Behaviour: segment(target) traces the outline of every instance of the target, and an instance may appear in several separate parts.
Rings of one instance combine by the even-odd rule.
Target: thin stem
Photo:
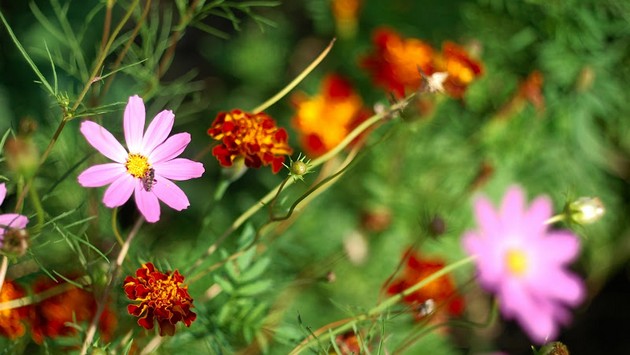
[[[566,216],[564,213],[563,213],[550,217],[547,221],[546,219],[545,224],[549,225],[551,224],[565,220]]]
[[[278,101],[294,88],[313,70],[319,65],[331,50],[335,41],[334,37],[329,44],[319,56],[288,85],[284,87],[281,91],[254,109],[253,108],[253,113],[258,113],[263,111]]]
[[[6,256],[2,256],[2,260],[0,266],[0,293],[2,290],[2,286],[3,286],[6,275],[6,274],[8,267],[8,257]]]
[[[335,335],[343,333],[353,328],[358,323],[373,318],[399,302],[404,298],[415,292],[423,287],[458,268],[463,266],[473,261],[477,257],[473,255],[448,265],[420,281],[412,286],[397,294],[385,300],[364,314],[349,319],[342,325],[335,328],[329,326],[323,327],[322,331],[329,330],[333,336]],[[298,354],[304,349],[312,345],[312,343],[316,340],[314,336],[309,336],[296,347],[292,350],[290,354]]]
[[[118,227],[117,219],[118,211],[118,207],[113,208],[112,217],[112,229],[117,240],[121,246],[125,244],[124,243],[122,236],[120,234]]]
[[[104,96],[108,91],[111,85],[119,67],[127,53],[134,41],[148,15],[151,3],[152,0],[146,0],[144,9],[141,17],[134,28],[130,37],[122,50],[119,54],[114,63],[110,72],[113,73],[108,76],[103,88],[100,93],[100,98],[104,97]]]
[[[189,23],[193,15],[195,8],[198,6],[199,0],[194,0],[184,15],[180,19],[179,23],[176,30],[172,34],[169,39],[169,46],[166,52],[159,63],[158,70],[156,74],[158,79],[163,76],[170,65],[175,52],[176,47],[178,42],[181,37],[184,30]]]
[[[237,218],[230,226],[206,251],[187,271],[188,275],[195,270],[210,256],[214,253],[230,234],[236,230],[262,207],[268,204],[278,193],[281,188],[287,188],[292,185],[295,181],[294,179],[284,180]],[[360,124],[341,141],[337,146],[325,154],[314,160],[311,164],[312,169],[328,161],[338,154],[361,134],[375,124],[389,117],[392,113],[404,108],[416,94],[412,94],[393,105],[386,111],[375,115]]]
[[[74,113],[79,107],[98,75],[110,49],[119,33],[133,12],[140,0],[135,0],[131,5],[129,9],[109,38],[109,40],[97,57],[96,61],[91,74],[87,82],[71,108],[62,107],[63,115],[62,119],[46,149],[42,155],[36,170],[25,185],[24,189],[19,196],[16,205],[15,212],[20,213],[26,194],[30,188],[38,171],[47,159],[67,122],[73,118]]]
[[[40,293],[35,294],[31,296],[27,296],[9,301],[0,303],[0,311],[17,308],[29,305],[38,303],[46,299],[56,296],[65,292],[77,286],[67,282],[59,285],[46,290]],[[87,275],[79,279],[73,281],[76,283],[79,283],[85,286],[90,284],[90,279]]]
[[[103,312],[113,285],[115,281],[118,277],[119,271],[128,253],[128,251],[132,241],[139,231],[145,219],[141,216],[137,220],[129,234],[120,251],[115,263],[110,265],[110,276],[109,281],[104,290],[93,318],[86,333],[86,337],[83,343],[80,354],[82,355],[86,354],[94,338],[99,320]]]
[[[41,203],[41,199],[40,199],[36,189],[30,189],[29,192],[29,196],[32,204],[35,209],[37,218],[37,223],[34,229],[36,231],[40,231],[45,221],[44,211]]]
[[[106,43],[108,39],[111,27],[111,23],[112,11],[115,1],[113,0],[107,0],[105,17],[104,22],[101,43],[100,51],[102,52]]]

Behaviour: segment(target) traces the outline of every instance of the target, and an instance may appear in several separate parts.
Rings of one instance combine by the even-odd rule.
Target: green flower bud
[[[581,197],[569,204],[568,209],[571,220],[579,224],[591,224],[601,219],[605,212],[605,207],[599,198],[595,197]]]

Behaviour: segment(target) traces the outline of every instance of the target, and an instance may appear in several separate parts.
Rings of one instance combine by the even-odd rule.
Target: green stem
[[[191,273],[201,266],[202,263],[218,249],[219,245],[223,243],[227,237],[258,211],[262,207],[268,205],[271,200],[276,197],[280,189],[286,189],[294,183],[295,179],[282,180],[279,185],[272,189],[263,197],[237,218],[231,225],[206,251],[186,272]],[[361,134],[377,123],[389,117],[395,112],[403,109],[416,94],[412,94],[391,106],[387,111],[374,115],[359,125],[351,132],[334,148],[325,154],[314,160],[311,164],[311,169],[319,166],[332,159],[344,149]]]
[[[355,327],[357,323],[374,317],[382,313],[389,308],[399,302],[405,297],[417,291],[423,287],[458,268],[459,268],[475,260],[476,256],[470,256],[448,265],[401,292],[385,300],[364,314],[358,316],[351,319],[346,323],[334,329],[329,330],[332,335],[336,335],[341,334]],[[317,339],[311,336],[295,348],[293,350],[290,354],[297,354],[314,343]]]
[[[35,233],[36,232],[40,231],[45,221],[44,211],[37,190],[33,188],[29,190],[29,196],[34,208],[36,212],[37,223],[34,229]]]

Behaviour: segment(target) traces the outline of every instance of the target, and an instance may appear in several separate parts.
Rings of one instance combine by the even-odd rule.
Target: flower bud
[[[563,343],[559,342],[552,342],[543,346],[538,353],[540,355],[569,355],[569,349]]]
[[[29,118],[25,118],[20,123],[20,129],[17,136],[9,136],[4,146],[4,150],[8,167],[14,172],[27,178],[31,177],[35,173],[39,163],[40,155],[37,147],[30,137],[31,133],[36,130],[36,122]]]
[[[19,256],[23,256],[26,252],[28,248],[28,242],[29,236],[28,232],[24,229],[10,229],[5,232],[3,237],[1,250],[5,253],[11,255]]]
[[[568,212],[571,220],[579,224],[590,224],[599,220],[605,214],[605,207],[599,198],[595,197],[581,197],[569,204],[568,208]]]

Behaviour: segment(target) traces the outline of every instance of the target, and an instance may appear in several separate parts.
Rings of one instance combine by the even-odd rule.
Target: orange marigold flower
[[[296,114],[292,120],[294,126],[301,136],[301,143],[307,154],[312,157],[322,155],[340,143],[356,126],[369,117],[370,112],[364,108],[361,98],[356,94],[348,81],[335,74],[329,74],[323,80],[320,93],[310,98],[302,93],[295,94],[292,98],[297,110]]]
[[[93,294],[70,284],[64,281],[58,282],[46,277],[36,281],[33,287],[34,293],[39,294],[54,287],[66,287],[66,291],[37,303],[31,307],[30,317],[32,337],[36,343],[42,344],[45,337],[54,338],[61,336],[70,336],[76,334],[76,328],[66,324],[91,321],[97,309],[97,303]],[[102,337],[106,342],[111,338],[116,327],[117,321],[115,315],[107,307],[100,316],[99,325]]]
[[[464,309],[464,302],[462,297],[457,294],[454,283],[449,275],[444,275],[402,299],[412,307],[419,308],[430,299],[438,306],[445,304],[450,315],[457,316],[461,315]],[[397,279],[388,287],[387,292],[390,294],[397,294],[412,286],[442,269],[445,265],[444,261],[439,258],[424,258],[409,248],[404,254],[403,258],[407,258],[407,263],[401,278]],[[420,319],[425,315],[421,312],[416,312],[415,319]]]
[[[221,145],[214,147],[212,154],[217,157],[222,166],[230,167],[237,158],[244,158],[246,167],[258,168],[262,165],[271,165],[274,174],[281,170],[286,155],[290,155],[293,151],[288,144],[288,135],[285,129],[276,127],[275,121],[265,113],[249,113],[236,109],[229,112],[220,112],[207,132],[213,139],[221,141]]]
[[[173,335],[175,331],[175,325],[180,321],[185,323],[188,328],[196,318],[196,314],[191,311],[193,301],[187,290],[187,286],[183,285],[184,277],[177,271],[164,273],[156,270],[153,264],[148,262],[136,271],[136,277],[127,276],[124,281],[124,290],[128,298],[139,303],[127,305],[129,314],[139,317],[138,324],[148,330],[153,329],[155,320],[158,324],[160,336]]]
[[[15,308],[0,310],[0,335],[7,337],[11,339],[15,339],[24,335],[25,329],[23,321],[27,318],[29,309],[26,307],[21,307],[19,308]],[[25,296],[25,292],[19,285],[14,282],[6,279],[0,292],[0,303],[8,302]]]
[[[419,89],[422,83],[422,78],[420,70],[427,76],[433,73],[434,50],[430,45],[419,39],[413,38],[404,38],[394,31],[387,28],[381,28],[376,30],[373,36],[374,51],[362,61],[362,66],[370,72],[376,84],[392,92],[399,98],[403,97],[407,91]]]
[[[468,85],[476,78],[483,74],[483,67],[482,63],[472,58],[464,48],[452,42],[447,41],[443,45],[441,56],[436,56],[435,61],[435,72],[448,72],[448,76],[443,85],[445,91],[451,96],[455,98],[462,98]]]

